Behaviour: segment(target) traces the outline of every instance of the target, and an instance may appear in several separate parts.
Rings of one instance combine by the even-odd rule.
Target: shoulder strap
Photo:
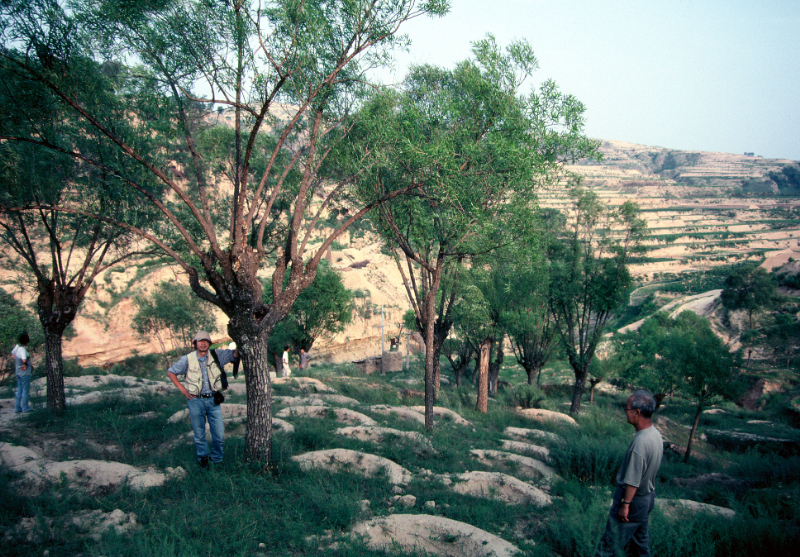
[[[221,375],[221,382],[223,390],[227,390],[228,384],[227,375],[224,368],[220,363],[216,350],[209,350],[212,356],[214,361],[218,367],[220,371]]]

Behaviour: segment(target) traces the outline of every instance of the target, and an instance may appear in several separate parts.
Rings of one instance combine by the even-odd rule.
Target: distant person
[[[224,437],[224,428],[221,405],[224,400],[222,393],[228,386],[224,367],[227,363],[239,361],[238,350],[218,349],[210,352],[211,340],[209,333],[205,331],[199,331],[192,341],[195,351],[180,358],[168,371],[168,377],[186,398],[196,449],[197,460],[201,468],[208,469],[210,460],[216,465],[221,465],[223,461]],[[212,439],[210,452],[206,439],[206,421],[208,424]]]
[[[14,357],[15,365],[15,371],[17,387],[15,397],[15,413],[26,413],[32,411],[29,402],[29,393],[31,378],[33,370],[32,362],[28,353],[26,347],[30,341],[29,335],[24,332],[18,336],[18,344],[12,349],[11,353]]]
[[[399,345],[399,339],[395,337],[391,337],[390,340],[390,351],[395,351],[398,349]]]
[[[300,363],[299,365],[300,369],[308,369],[310,360],[312,359],[305,351],[305,350],[301,348],[299,357]]]
[[[285,345],[283,353],[282,360],[283,377],[288,377],[291,375],[291,371],[289,367],[289,347]]]
[[[637,390],[627,401],[624,409],[627,421],[636,431],[616,478],[617,486],[605,530],[594,557],[604,557],[616,555],[616,549],[625,550],[626,546],[630,545],[628,554],[636,556],[650,556],[648,526],[649,516],[654,507],[655,489],[655,482],[663,453],[663,440],[657,429],[653,427],[651,418],[656,406],[655,398],[646,390]]]

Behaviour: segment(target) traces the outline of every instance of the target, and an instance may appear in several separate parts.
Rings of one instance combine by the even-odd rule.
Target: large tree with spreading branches
[[[525,96],[519,91],[538,64],[529,43],[517,40],[503,50],[491,36],[473,44],[473,57],[450,70],[431,66],[413,67],[403,91],[381,94],[365,107],[359,133],[369,141],[353,145],[352,158],[371,152],[377,153],[372,179],[362,181],[360,191],[363,202],[371,203],[394,192],[414,188],[414,194],[401,197],[382,205],[374,215],[376,227],[396,257],[426,350],[425,379],[426,429],[433,428],[433,405],[436,398],[436,368],[441,347],[452,326],[451,308],[459,282],[459,263],[520,239],[532,226],[536,188],[558,181],[564,174],[563,162],[596,155],[597,144],[582,135],[584,106],[573,97],[560,92],[551,80]],[[446,284],[449,292],[442,294],[442,285]]]
[[[115,0],[77,0],[66,6],[56,0],[8,0],[0,10],[3,45],[0,63],[36,83],[115,152],[114,159],[98,159],[74,150],[65,153],[117,178],[120,187],[138,194],[141,203],[157,208],[166,224],[159,233],[70,204],[62,204],[52,209],[79,213],[117,224],[147,239],[175,259],[196,295],[220,308],[229,317],[228,332],[240,349],[247,386],[246,460],[268,462],[272,455],[272,395],[266,352],[271,331],[287,315],[298,296],[314,279],[322,256],[334,240],[371,208],[416,186],[395,189],[355,209],[333,230],[323,234],[316,225],[359,177],[363,168],[355,163],[349,173],[337,173],[333,184],[321,173],[332,147],[351,131],[353,110],[364,91],[368,68],[388,63],[390,50],[406,42],[398,33],[403,22],[421,15],[441,15],[449,9],[447,0],[220,0],[161,0],[142,2]],[[117,94],[128,102],[126,112],[112,116],[85,103],[80,91],[65,87],[64,80],[87,67],[108,66],[122,85]],[[270,303],[263,302],[259,270],[272,268]],[[0,140],[36,142],[36,137],[11,137],[3,133]],[[123,167],[132,160],[149,181]],[[145,149],[150,138],[159,140],[158,151]]]

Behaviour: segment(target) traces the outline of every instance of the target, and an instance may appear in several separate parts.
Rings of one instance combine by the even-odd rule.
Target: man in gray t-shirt
[[[655,481],[663,454],[663,440],[657,429],[653,427],[651,418],[656,406],[655,400],[648,391],[638,390],[630,397],[625,406],[626,420],[635,428],[636,433],[627,451],[625,458],[616,478],[618,486],[614,496],[605,531],[595,554],[596,557],[603,557],[615,555],[615,550],[624,550],[629,543],[631,555],[650,556],[648,527],[649,515],[654,506]]]

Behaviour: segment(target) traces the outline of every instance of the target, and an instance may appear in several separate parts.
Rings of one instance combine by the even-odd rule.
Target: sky
[[[427,63],[449,68],[470,56],[471,43],[493,33],[501,47],[516,39],[528,39],[539,61],[539,69],[524,86],[535,87],[547,79],[553,79],[564,93],[572,94],[586,105],[586,136],[675,149],[738,153],[752,152],[765,157],[800,160],[800,0],[604,0],[451,0],[451,12],[442,18],[416,18],[400,29],[412,39],[408,53],[397,53],[394,73],[382,76],[385,81],[401,81],[409,65]]]

